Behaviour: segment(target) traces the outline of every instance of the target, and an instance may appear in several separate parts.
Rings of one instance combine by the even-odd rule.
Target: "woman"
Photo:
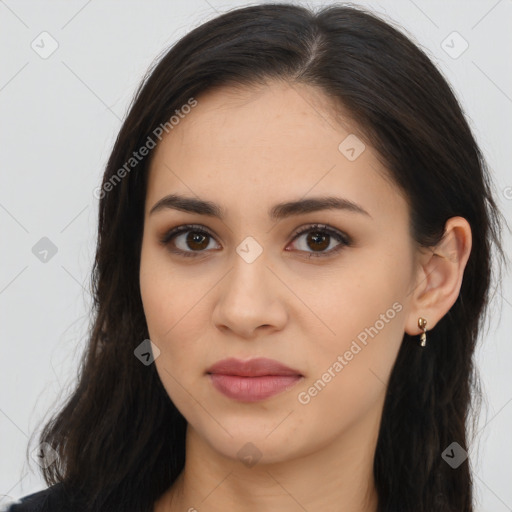
[[[39,437],[45,459],[55,458],[42,471],[50,489],[25,497],[12,512],[71,510],[104,511],[331,510],[379,512],[474,511],[466,432],[473,399],[479,396],[472,356],[488,302],[493,248],[500,254],[500,218],[483,158],[450,87],[426,55],[401,33],[372,14],[350,7],[332,6],[315,13],[301,6],[265,4],[227,12],[191,31],[166,54],[141,84],[114,146],[97,196],[100,200],[98,244],[92,283],[96,309],[90,339],[75,391]]]

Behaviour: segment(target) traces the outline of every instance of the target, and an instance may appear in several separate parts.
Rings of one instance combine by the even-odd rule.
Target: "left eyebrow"
[[[324,210],[330,210],[335,209],[340,210],[344,210],[365,215],[371,218],[371,215],[361,206],[354,202],[344,198],[330,196],[324,197],[306,199],[295,201],[280,203],[272,207],[269,212],[270,219],[277,220],[286,218],[291,216]]]
[[[344,198],[329,196],[279,203],[270,208],[268,215],[273,220],[277,220],[287,218],[291,216],[304,214],[324,210],[333,210],[331,209],[343,210],[364,215],[372,218],[370,214],[361,206],[354,202]],[[149,215],[161,210],[172,209],[214,217],[224,220],[226,216],[225,210],[219,205],[213,202],[191,197],[188,197],[176,194],[170,194],[159,200],[150,210]]]

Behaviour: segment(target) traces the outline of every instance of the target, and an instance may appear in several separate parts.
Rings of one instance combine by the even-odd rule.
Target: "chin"
[[[254,423],[248,420],[247,422],[242,421],[232,428],[228,425],[221,422],[231,436],[221,428],[215,431],[201,434],[213,450],[225,457],[240,462],[248,467],[252,467],[256,464],[273,464],[282,462],[298,456],[303,444],[300,439],[294,438],[292,444],[290,433],[284,429],[279,434],[276,430],[269,435],[272,429],[264,428],[259,429]]]

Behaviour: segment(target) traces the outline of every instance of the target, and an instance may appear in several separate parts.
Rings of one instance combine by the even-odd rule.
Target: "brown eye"
[[[196,250],[202,250],[207,248],[209,235],[200,233],[199,232],[189,231],[185,239],[185,245],[190,248]]]
[[[198,255],[197,253],[206,252],[213,237],[206,229],[200,226],[187,225],[185,226],[181,226],[170,231],[162,238],[161,243],[165,246],[171,246],[170,250],[175,253],[187,257],[191,256],[193,257]]]
[[[309,257],[318,257],[327,256],[336,253],[344,247],[350,245],[351,241],[349,237],[343,233],[323,225],[316,225],[305,228],[294,236],[294,242],[307,234],[299,246],[299,252],[310,252]],[[332,248],[327,250],[330,246]]]
[[[303,229],[294,235],[293,243],[302,237],[305,237],[297,251],[301,253],[308,253],[308,258],[315,257],[326,257],[336,253],[345,247],[351,245],[351,239],[346,234],[325,225],[316,224]],[[173,229],[166,234],[160,241],[162,245],[169,247],[170,251],[181,256],[188,257],[196,257],[208,252],[210,250],[220,248],[215,246],[209,247],[215,239],[213,234],[203,226],[193,225],[184,225]]]
[[[328,248],[330,244],[331,235],[318,232],[310,232],[306,239],[306,244],[310,247],[314,248],[315,252],[317,250],[322,251]]]

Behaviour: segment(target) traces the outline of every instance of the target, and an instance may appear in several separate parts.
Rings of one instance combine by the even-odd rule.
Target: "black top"
[[[48,488],[25,496],[13,503],[7,508],[0,506],[0,512],[84,512],[87,507],[82,504],[77,504],[80,502],[74,494],[65,489],[63,483],[58,483]],[[118,510],[123,510],[123,512],[130,512],[121,506]]]
[[[67,499],[67,495],[63,492],[62,484],[57,484],[48,488],[23,497],[19,499],[8,508],[7,508],[5,512],[70,512],[69,503]]]
[[[10,505],[7,509],[2,508],[0,512],[79,512],[84,508],[77,505],[77,500],[75,495],[65,488],[63,483],[58,483],[47,488],[22,497]]]

